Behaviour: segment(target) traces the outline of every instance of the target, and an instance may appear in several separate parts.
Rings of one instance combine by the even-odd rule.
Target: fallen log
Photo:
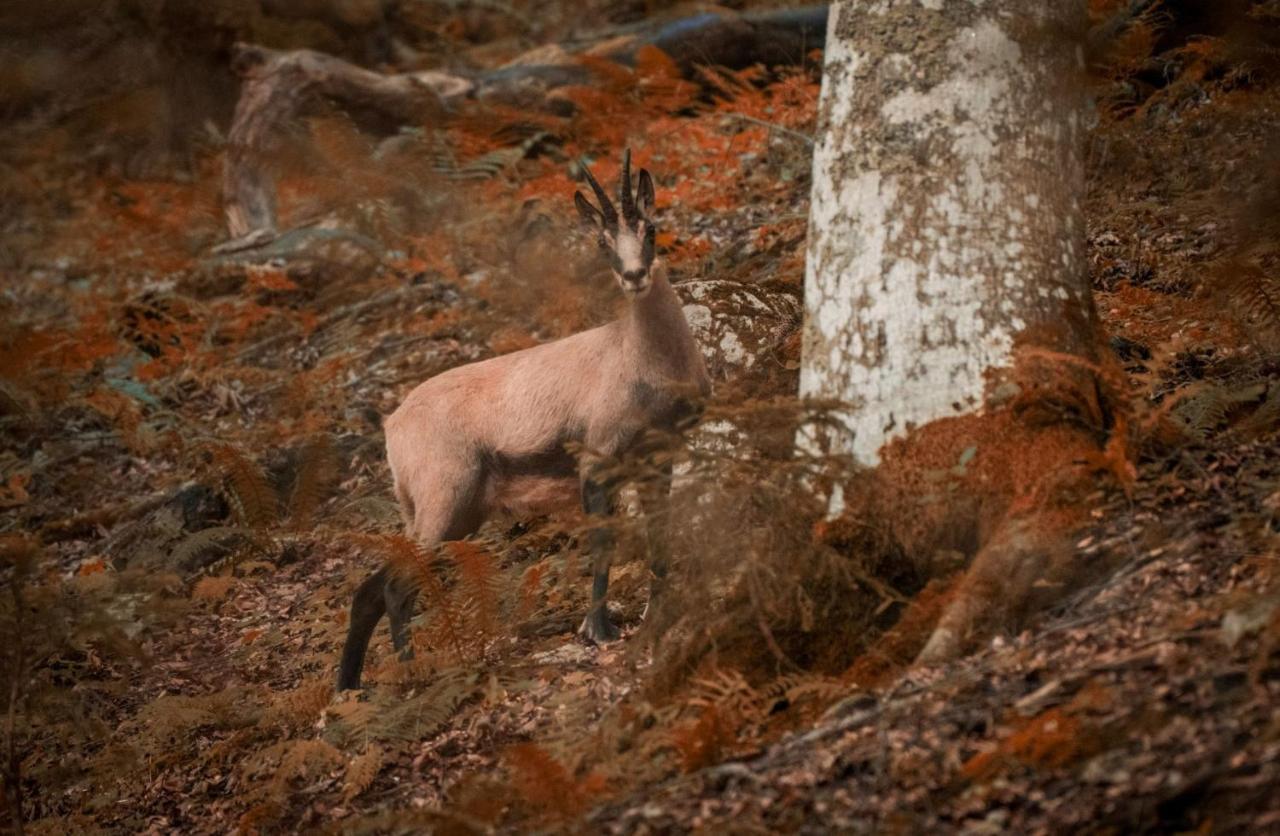
[[[229,136],[223,172],[223,199],[229,234],[240,242],[224,249],[237,250],[270,240],[276,233],[275,187],[267,164],[268,152],[279,136],[281,126],[289,122],[303,103],[314,95],[380,112],[401,123],[421,118],[441,106],[441,90],[431,84],[428,74],[383,75],[356,66],[337,58],[308,50],[282,52],[245,44],[237,44],[233,57],[233,68],[244,80]]]
[[[563,86],[591,83],[591,71],[578,60],[585,54],[631,66],[643,46],[657,47],[671,57],[686,76],[702,64],[736,69],[755,64],[777,65],[797,63],[822,43],[827,14],[825,5],[807,8],[745,14],[709,13],[668,23],[646,24],[607,39],[541,49],[497,69],[476,73],[421,72],[380,74],[310,50],[278,51],[248,44],[236,44],[231,65],[244,81],[228,138],[223,170],[223,207],[231,240],[215,248],[218,253],[247,251],[271,242],[277,235],[276,191],[269,164],[270,150],[304,103],[319,97],[382,122],[389,131],[400,125],[437,119],[448,107],[468,97],[525,107],[554,108],[546,94]]]

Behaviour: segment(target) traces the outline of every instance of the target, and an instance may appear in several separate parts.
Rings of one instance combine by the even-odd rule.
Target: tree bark
[[[882,444],[936,419],[982,408],[988,369],[1010,366],[1016,335],[1042,324],[1061,325],[1065,306],[1085,312],[1090,306],[1084,258],[1083,189],[1084,88],[1078,43],[1062,34],[1084,30],[1083,4],[1016,1],[882,4],[870,0],[847,0],[834,5],[829,27],[815,156],[806,285],[807,330],[800,394],[849,403],[841,417],[848,434],[830,441],[865,465],[876,465]],[[1061,348],[1092,341],[1092,334],[1062,333]]]
[[[892,460],[889,494],[916,511],[914,491],[933,491],[902,468],[938,467],[965,471],[975,453],[998,489],[986,483],[982,498],[933,495],[947,510],[926,509],[910,523],[916,548],[936,548],[943,540],[919,534],[922,527],[955,527],[962,506],[973,564],[927,655],[938,659],[954,653],[993,596],[1020,597],[1021,591],[991,589],[992,567],[1027,575],[1031,549],[1044,549],[1035,525],[998,516],[1030,489],[1029,475],[1005,476],[990,464],[1000,458],[1011,475],[1035,444],[1016,448],[974,429],[1018,394],[1014,351],[1035,346],[1046,356],[1081,356],[1074,373],[1095,362],[1096,327],[1085,267],[1083,141],[1086,124],[1083,45],[1086,28],[1084,3],[1023,0],[885,3],[874,0],[842,0],[830,10],[815,159],[805,291],[806,327],[801,374],[801,395],[839,403],[832,422],[803,430],[798,441],[807,449],[848,455],[867,468]]]

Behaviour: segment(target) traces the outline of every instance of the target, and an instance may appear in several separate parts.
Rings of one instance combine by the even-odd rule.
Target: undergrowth
[[[757,751],[852,696],[882,688],[913,659],[948,600],[967,555],[956,549],[911,552],[887,517],[858,507],[832,521],[810,489],[845,463],[795,455],[795,429],[823,411],[794,401],[808,172],[818,87],[816,66],[680,76],[669,58],[646,50],[631,68],[584,58],[596,83],[563,91],[571,117],[469,102],[441,122],[374,139],[346,115],[321,106],[308,115],[277,160],[282,225],[291,230],[324,220],[344,236],[303,235],[291,256],[253,265],[207,253],[220,234],[217,143],[194,147],[186,182],[138,182],[45,159],[51,194],[20,191],[40,227],[4,266],[23,277],[0,298],[0,556],[6,810],[41,831],[202,827],[249,832],[329,826],[356,833],[418,826],[452,832],[563,826],[613,794]],[[572,333],[608,318],[618,302],[587,247],[576,241],[569,206],[581,159],[609,183],[624,144],[658,177],[660,248],[680,289],[705,306],[781,298],[753,366],[717,361],[717,395],[698,427],[676,443],[676,488],[657,519],[630,510],[619,518],[614,597],[630,636],[621,648],[586,649],[570,637],[587,606],[588,585],[581,514],[489,523],[475,538],[429,551],[403,537],[381,453],[380,420],[412,386],[440,370]],[[1099,60],[1100,121],[1091,144],[1090,248],[1097,303],[1117,357],[1083,369],[1099,389],[1054,402],[1099,433],[1102,453],[1080,465],[1111,476],[1130,493],[1195,447],[1271,434],[1280,420],[1273,153],[1246,141],[1272,91],[1266,54],[1221,39],[1162,45],[1168,18],[1152,3]],[[366,572],[387,559],[414,578],[421,600],[410,661],[397,660],[380,632],[363,695],[334,695],[331,681],[352,590]],[[995,751],[964,764],[969,777],[994,775],[1010,764],[1082,758],[1094,744],[1084,705],[1072,704],[1029,718]],[[1251,154],[1220,189],[1195,170],[1215,142]],[[675,560],[670,580],[641,622],[649,582],[643,558],[661,547]],[[1028,361],[1052,382],[1078,381],[1082,369],[1045,355]],[[628,462],[641,483],[654,462]],[[1156,225],[1175,237],[1153,241],[1143,229]],[[1129,4],[1093,2],[1100,17]],[[1151,85],[1152,61],[1168,72]]]

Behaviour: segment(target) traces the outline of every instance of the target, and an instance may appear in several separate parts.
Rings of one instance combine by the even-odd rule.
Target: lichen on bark
[[[988,0],[900,3],[847,0],[835,4],[830,15],[815,157],[806,286],[806,326],[801,395],[844,403],[837,416],[846,432],[809,431],[801,441],[875,465],[883,444],[931,421],[982,410],[994,371],[1011,366],[1015,341],[1030,331],[1048,336],[1052,349],[1080,352],[1091,336],[1070,324],[1093,319],[1065,314],[1091,310],[1083,265],[1082,182],[1083,56],[1071,32],[1083,32],[1083,4]]]

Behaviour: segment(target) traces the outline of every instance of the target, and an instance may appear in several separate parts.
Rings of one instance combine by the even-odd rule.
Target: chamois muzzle
[[[635,298],[641,298],[648,293],[651,285],[648,267],[637,270],[623,272],[619,277],[620,285],[627,296]]]

